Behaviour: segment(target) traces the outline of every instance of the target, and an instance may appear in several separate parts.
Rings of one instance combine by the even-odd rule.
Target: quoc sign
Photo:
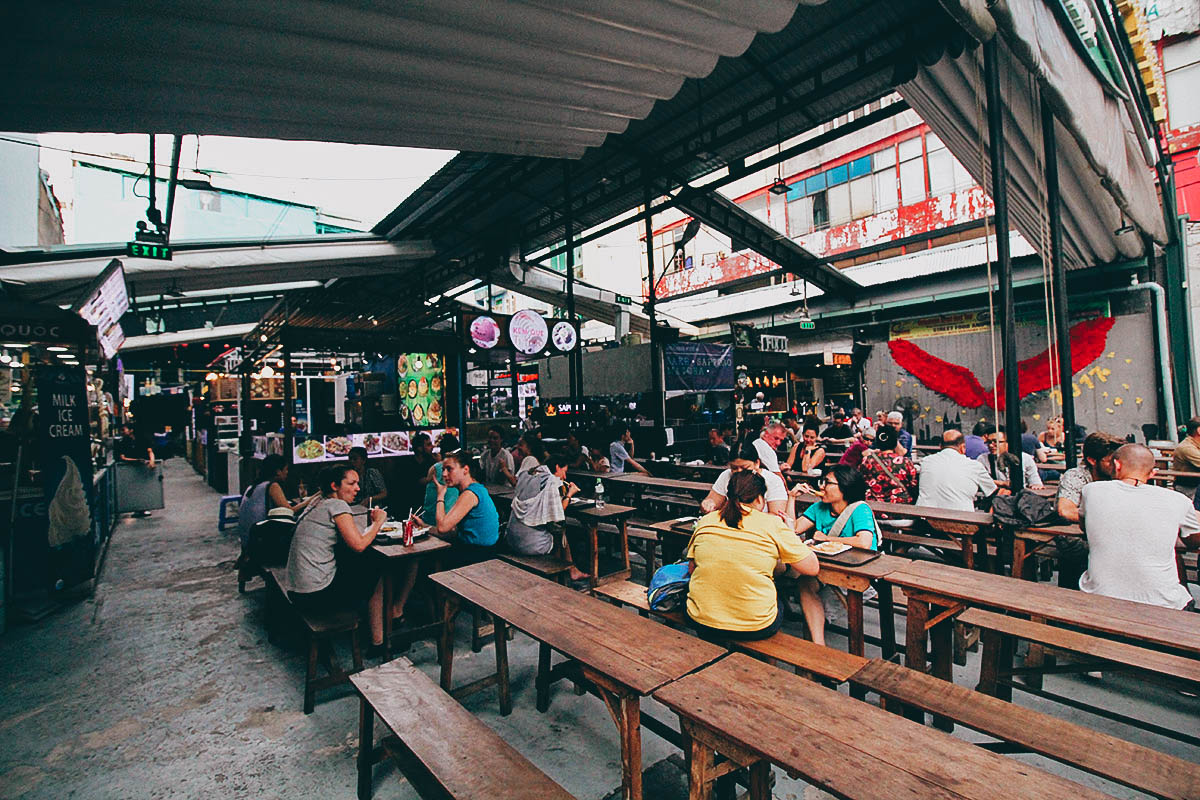
[[[33,341],[42,340],[60,340],[66,337],[58,324],[11,322],[0,323],[0,337],[8,339],[28,339]]]

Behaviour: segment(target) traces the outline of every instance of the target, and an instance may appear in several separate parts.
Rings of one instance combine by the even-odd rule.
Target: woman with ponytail
[[[727,503],[699,520],[686,554],[692,569],[687,601],[688,614],[705,638],[751,640],[767,638],[778,631],[782,622],[774,577],[786,570],[797,576],[815,576],[820,568],[817,558],[799,539],[786,521],[764,511],[766,484],[762,476],[751,471],[737,471],[730,476],[727,489]]]

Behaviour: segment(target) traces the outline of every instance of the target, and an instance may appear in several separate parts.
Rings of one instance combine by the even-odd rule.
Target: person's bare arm
[[[440,538],[448,538],[447,534],[452,533],[465,516],[479,503],[478,499],[474,493],[470,491],[461,492],[458,499],[449,511],[444,508],[444,499],[446,487],[439,483],[437,501],[435,506],[436,514],[436,520],[435,531]]]
[[[1079,523],[1080,517],[1078,505],[1074,502],[1066,498],[1059,498],[1056,503],[1056,511],[1060,517],[1070,522]]]
[[[376,508],[371,511],[371,525],[364,531],[359,530],[354,523],[352,514],[346,513],[339,514],[333,520],[342,539],[354,552],[363,552],[375,538],[387,517],[387,513],[382,509]]]
[[[631,457],[626,460],[626,469],[631,465],[639,472],[645,475],[650,475],[650,472],[636,460]]]
[[[701,510],[705,513],[709,513],[719,510],[724,507],[726,500],[725,496],[720,494],[714,490],[710,490],[701,503]]]
[[[575,496],[580,491],[578,486],[572,482],[567,483],[567,493],[562,499],[562,503],[564,511],[568,508],[571,498]]]
[[[816,576],[820,570],[820,564],[816,555],[810,552],[806,557],[799,561],[791,564],[786,565],[789,572],[799,577],[809,577]]]

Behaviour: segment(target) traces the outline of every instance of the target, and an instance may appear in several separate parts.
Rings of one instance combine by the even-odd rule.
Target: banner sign
[[[36,366],[34,374],[38,395],[38,461],[41,467],[43,498],[34,515],[29,515],[19,522],[14,543],[14,590],[27,592],[74,585],[93,578],[96,544],[92,528],[91,498],[93,486],[85,371],[83,367]]]
[[[665,390],[699,391],[730,390],[734,389],[734,371],[731,345],[690,343],[675,343],[664,346]]]

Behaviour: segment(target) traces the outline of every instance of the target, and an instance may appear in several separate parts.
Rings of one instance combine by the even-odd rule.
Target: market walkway
[[[215,532],[216,496],[181,459],[167,463],[166,493],[168,509],[148,519],[125,519],[116,529],[96,596],[38,625],[12,628],[0,641],[0,799],[31,798],[353,797],[358,703],[345,697],[325,700],[310,717],[300,713],[301,656],[265,642],[261,583],[254,582],[246,595],[238,595],[234,570],[235,540]],[[501,718],[492,692],[467,697],[465,706],[580,800],[598,800],[613,795],[621,775],[615,729],[598,699],[556,690],[547,716],[535,712],[533,678],[538,649],[522,634],[510,644],[514,712]],[[1184,729],[1195,724],[1196,700],[1114,675],[1099,685],[1057,675],[1046,682],[1071,681],[1068,692],[1094,703]],[[680,753],[649,731],[643,733],[646,796],[671,800],[688,796]],[[1186,758],[1196,758],[1191,749],[1020,695],[1018,701]],[[460,646],[455,661],[456,679],[465,682],[490,672],[495,664],[490,646],[477,656]],[[1138,795],[1031,755],[1018,757],[1124,798]],[[399,776],[378,768],[376,798],[413,798],[416,794]],[[778,773],[775,797],[812,799],[823,795]],[[437,675],[433,646],[421,643],[409,655],[428,675]],[[958,684],[974,686],[979,660],[973,653],[967,668],[955,671]],[[649,702],[645,709],[666,721],[670,716]],[[842,637],[830,636],[832,645],[845,648]]]

